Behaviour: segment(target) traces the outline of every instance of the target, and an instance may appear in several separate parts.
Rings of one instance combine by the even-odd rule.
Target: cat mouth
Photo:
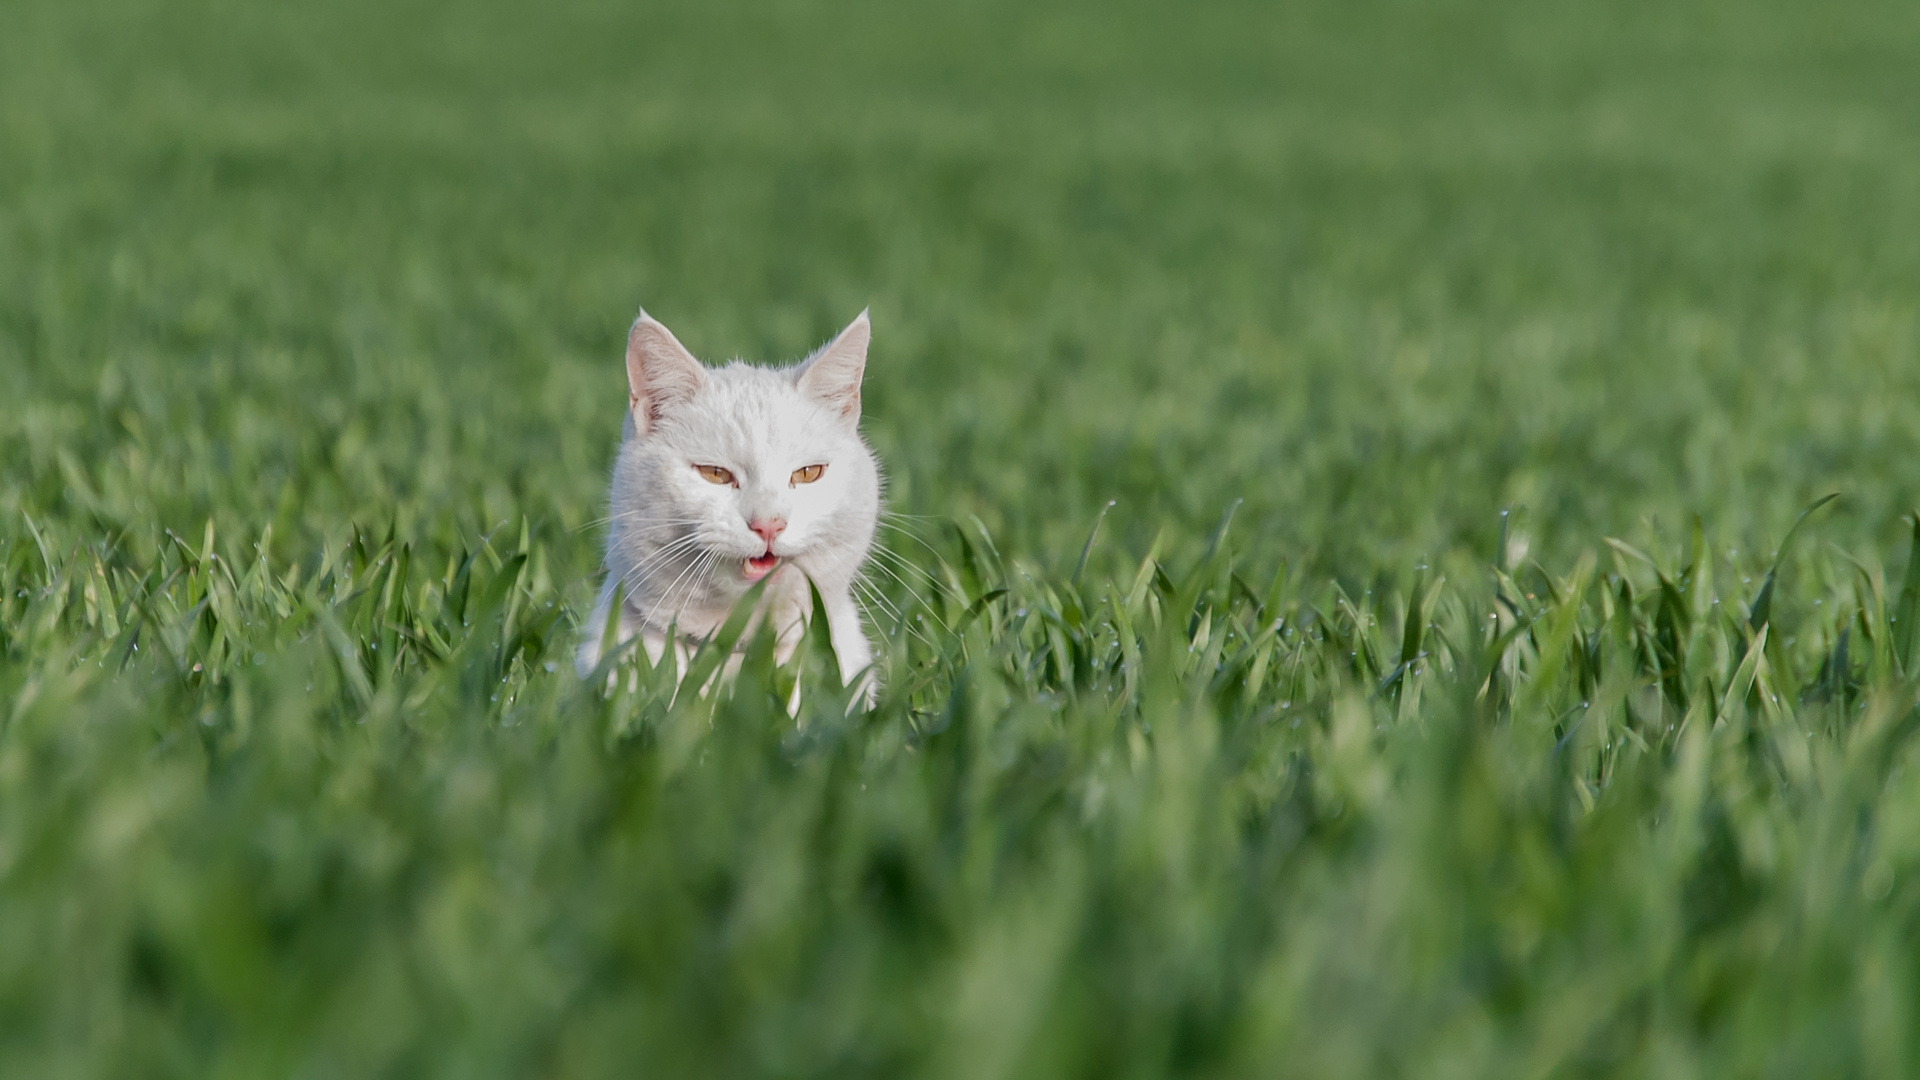
[[[745,559],[743,563],[743,573],[747,581],[756,582],[768,575],[778,564],[781,558],[770,551],[761,555]]]

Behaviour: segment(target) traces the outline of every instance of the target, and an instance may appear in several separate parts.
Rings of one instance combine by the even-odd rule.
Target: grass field
[[[1909,1076],[1920,1070],[1920,532],[1920,6],[1889,2],[1476,2],[687,4],[12,0],[0,14],[0,1075],[11,1077],[1205,1077]],[[705,358],[793,359],[873,305],[866,429],[889,473],[892,524],[872,578],[889,688],[875,713],[844,717],[812,649],[800,677],[823,685],[796,726],[762,642],[731,694],[674,697],[654,672],[605,694],[573,678],[568,657],[593,591],[606,471],[622,419],[622,335],[642,302]]]

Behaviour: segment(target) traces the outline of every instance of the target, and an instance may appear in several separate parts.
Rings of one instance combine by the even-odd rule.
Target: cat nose
[[[777,536],[785,529],[787,523],[784,518],[755,518],[749,522],[750,530],[761,537],[768,545],[772,544]]]

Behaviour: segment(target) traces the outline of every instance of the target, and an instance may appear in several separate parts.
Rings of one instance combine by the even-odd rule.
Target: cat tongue
[[[744,561],[744,574],[748,581],[757,581],[767,575],[775,566],[778,562],[778,556],[768,553],[763,555],[749,558]]]

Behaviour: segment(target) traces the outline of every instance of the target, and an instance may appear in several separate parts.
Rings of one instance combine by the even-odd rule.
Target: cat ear
[[[861,405],[860,390],[871,334],[868,312],[864,310],[830,342],[807,359],[796,372],[796,384],[801,392],[834,409],[850,424],[858,424]]]
[[[630,391],[630,412],[639,435],[646,435],[658,420],[665,407],[690,400],[705,381],[704,368],[665,326],[642,311],[631,328],[627,345],[626,362]]]

